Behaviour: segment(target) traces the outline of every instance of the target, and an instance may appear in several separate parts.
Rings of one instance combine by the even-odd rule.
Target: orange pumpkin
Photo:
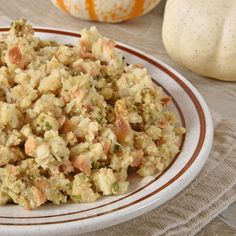
[[[137,17],[142,15],[148,12],[154,8],[161,0],[52,0],[53,3],[60,9],[69,14],[81,19],[97,21],[115,23],[123,21]]]

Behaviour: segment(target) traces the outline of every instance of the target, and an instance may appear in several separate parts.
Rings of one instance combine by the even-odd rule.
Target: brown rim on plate
[[[89,216],[74,219],[57,221],[52,222],[32,223],[0,223],[0,225],[34,225],[55,224],[76,221],[97,217],[103,215],[120,210],[138,203],[150,197],[159,192],[167,187],[175,181],[182,175],[186,172],[186,171],[192,164],[197,157],[201,149],[205,139],[206,129],[206,125],[205,116],[201,106],[198,100],[194,94],[182,80],[176,75],[165,67],[154,60],[134,50],[118,44],[117,47],[122,50],[134,55],[148,62],[161,70],[167,74],[182,87],[189,96],[194,104],[198,114],[201,128],[200,129],[200,134],[197,146],[192,156],[188,162],[181,170],[178,174],[177,174],[170,180],[159,188],[150,193],[144,197],[140,198],[133,202],[117,208],[112,210]],[[158,178],[166,172],[175,161],[178,155],[172,160],[170,165],[161,174],[148,184],[128,195],[115,201],[96,207],[81,211],[67,213],[56,215],[45,216],[31,217],[10,217],[0,216],[0,218],[11,219],[41,218],[56,217],[69,215],[91,210],[99,208],[113,203],[119,201],[132,195],[143,189],[152,183]],[[80,37],[80,34],[58,30],[44,29],[36,28],[34,31],[54,34],[58,34],[76,37]],[[181,109],[177,103],[173,98],[173,101],[178,111],[182,121],[182,124],[185,126],[184,118]],[[1,28],[0,32],[9,30],[9,28]],[[185,135],[182,139],[181,146],[180,148],[182,148],[184,141]],[[170,94],[167,90],[160,85],[167,94]],[[155,80],[154,82],[158,84]]]

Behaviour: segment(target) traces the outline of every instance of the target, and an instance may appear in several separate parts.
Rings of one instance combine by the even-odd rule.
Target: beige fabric
[[[217,114],[212,111],[215,129],[213,148],[207,162],[201,172],[191,184],[175,197],[160,207],[144,215],[125,223],[92,233],[82,234],[85,236],[110,236],[123,235],[127,236],[136,235],[144,236],[149,235],[182,236],[193,235],[196,233],[233,202],[236,200],[236,121],[223,119]]]

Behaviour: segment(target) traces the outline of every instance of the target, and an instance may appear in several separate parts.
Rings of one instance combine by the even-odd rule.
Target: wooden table
[[[0,0],[0,26],[7,25],[13,20],[22,17],[29,20],[34,25],[38,25],[47,27],[64,28],[71,30],[80,30],[81,28],[88,27],[95,24],[103,34],[122,42],[136,47],[152,55],[157,57],[173,67],[185,76],[189,81],[193,83],[203,96],[211,109],[228,118],[236,118],[236,83],[224,82],[202,77],[188,71],[180,67],[169,58],[164,48],[161,37],[161,28],[165,1],[148,14],[144,16],[128,22],[117,24],[107,24],[82,21],[66,15],[57,10],[51,3],[49,0],[42,0],[38,1],[30,0]],[[232,235],[236,235],[236,202],[205,227],[198,235],[204,236],[217,235],[223,236]]]

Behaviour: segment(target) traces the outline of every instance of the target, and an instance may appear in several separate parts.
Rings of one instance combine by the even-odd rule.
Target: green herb
[[[82,173],[84,174],[80,177],[84,180],[87,181],[88,180],[88,176],[87,178],[86,174]]]
[[[137,109],[138,108],[134,105],[132,105],[131,109],[132,107],[132,111],[136,111]]]
[[[100,75],[96,75],[98,76],[94,77],[95,80],[100,80],[102,77]]]
[[[101,167],[101,163],[97,161],[93,161],[95,162],[92,162],[92,168],[95,169],[99,169]]]
[[[31,175],[29,175],[29,179],[32,180],[36,179],[35,178],[35,176]]]
[[[112,186],[112,190],[114,193],[118,193],[119,189],[119,185],[116,181]]]
[[[73,45],[69,43],[67,43],[63,45],[70,47],[73,47]]]
[[[45,60],[41,59],[40,58],[40,62],[39,60],[40,64],[44,64],[45,62]]]
[[[6,186],[4,186],[3,189],[3,191],[9,191],[10,189]]]
[[[72,196],[72,199],[77,202],[81,202],[82,198],[81,195],[76,195],[78,196]]]
[[[45,126],[47,130],[53,129],[52,128],[52,127],[49,122],[45,122]]]
[[[121,150],[121,146],[117,144],[115,144],[114,147],[113,151],[116,153],[120,152]]]
[[[41,116],[40,119],[41,122],[44,122],[45,118],[45,116]]]
[[[56,41],[54,40],[49,40],[50,44],[56,44]]]
[[[96,120],[99,124],[100,122],[101,124],[102,118],[96,118]]]

